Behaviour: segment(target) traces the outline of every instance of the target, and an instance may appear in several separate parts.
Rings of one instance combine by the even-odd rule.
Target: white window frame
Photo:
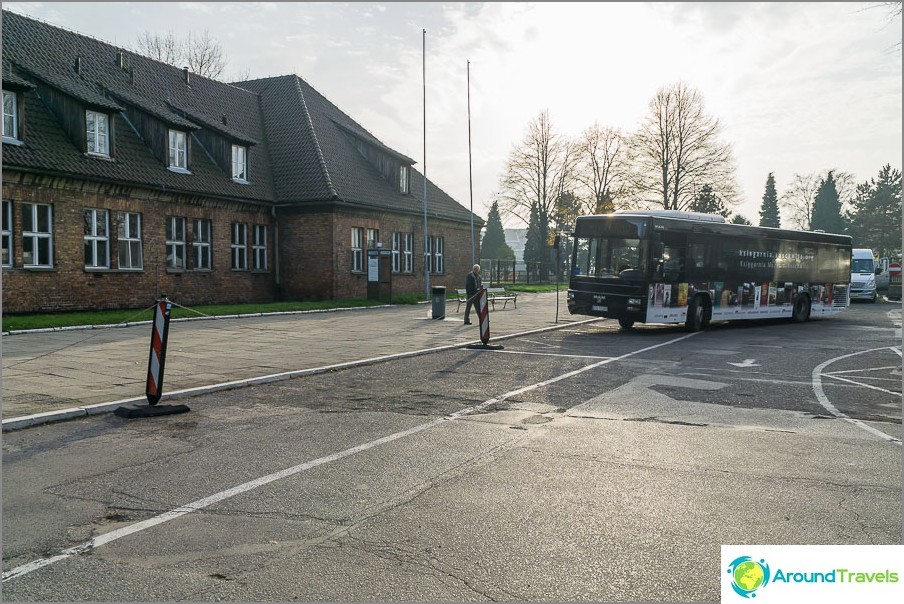
[[[85,114],[86,124],[86,148],[88,154],[106,157],[110,157],[110,140],[109,115],[104,113],[90,110],[86,110]]]
[[[188,172],[188,137],[186,132],[170,129],[168,131],[168,146],[169,168],[174,171],[181,171]]]
[[[391,236],[391,264],[393,273],[399,273],[401,268],[401,252],[400,248],[401,242],[401,232],[393,232]]]
[[[194,218],[192,228],[193,270],[212,270],[212,220],[204,218]]]
[[[248,183],[247,162],[247,146],[232,145],[232,179],[237,182],[242,183]]]
[[[83,211],[84,221],[84,246],[85,252],[84,265],[86,269],[108,269],[110,265],[109,226],[109,211],[104,209],[88,208]]]
[[[231,228],[231,270],[244,271],[248,270],[248,256],[247,223],[232,223]]]
[[[413,233],[404,233],[402,253],[403,255],[403,263],[402,268],[403,272],[409,274],[413,273]]]
[[[366,231],[366,239],[367,247],[370,249],[376,248],[380,240],[379,237],[379,229],[368,228]]]
[[[3,90],[2,94],[3,98],[3,115],[2,138],[9,141],[19,141],[18,122],[19,117],[18,104],[18,92]],[[11,99],[9,109],[9,113],[7,110],[7,99]],[[9,121],[9,129],[6,127]]]
[[[433,241],[432,250],[433,248],[432,271],[436,274],[444,274],[444,237],[440,236],[432,237]]]
[[[51,204],[25,203],[22,205],[23,215],[23,266],[30,268],[53,268],[53,213]],[[47,224],[46,230],[39,230],[40,226],[39,214],[44,213]],[[46,242],[46,262],[41,262],[41,242]],[[26,220],[31,223],[32,230],[26,230],[28,225]],[[27,262],[28,254],[30,254],[32,262]]]
[[[2,200],[2,251],[3,255],[2,262],[2,266],[9,267],[13,266],[12,230],[13,223],[12,220],[12,201]]]
[[[406,165],[401,165],[399,172],[399,192],[405,194],[409,193],[410,187],[410,180],[409,167]]]
[[[167,216],[166,237],[165,241],[166,249],[166,268],[174,270],[185,270],[186,266],[186,217]]]
[[[118,265],[119,270],[143,270],[143,250],[141,236],[141,214],[134,212],[117,212],[117,221]]]
[[[363,272],[364,268],[363,260],[364,254],[364,227],[353,227],[351,230],[351,268],[352,272]]]
[[[253,240],[252,244],[253,262],[253,270],[258,271],[268,271],[267,256],[267,226],[262,224],[255,224],[253,227]]]

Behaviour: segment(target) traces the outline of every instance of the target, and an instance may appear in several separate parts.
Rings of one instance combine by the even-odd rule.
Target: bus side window
[[[675,247],[666,245],[663,252],[662,261],[657,272],[662,272],[656,276],[664,282],[681,282],[685,281],[685,249],[682,247]]]

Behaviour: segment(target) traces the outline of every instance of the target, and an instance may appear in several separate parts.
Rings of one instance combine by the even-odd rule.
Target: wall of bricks
[[[158,295],[165,294],[176,303],[189,306],[217,303],[267,302],[274,300],[273,244],[270,228],[268,272],[236,271],[231,269],[231,223],[238,222],[248,223],[249,267],[251,262],[252,224],[271,225],[270,211],[263,207],[205,199],[181,199],[173,195],[131,188],[60,179],[3,173],[2,199],[13,203],[13,267],[3,267],[3,313],[45,312],[92,309],[141,308],[151,305]],[[185,216],[187,229],[186,255],[191,258],[192,218],[210,219],[212,227],[212,270],[172,270],[165,267],[165,232],[167,216]],[[53,269],[23,268],[22,216],[24,203],[52,204],[53,211]],[[83,210],[91,208],[109,210],[110,269],[85,269]],[[137,212],[141,215],[143,270],[119,270],[116,213],[121,211]]]
[[[17,313],[101,309],[138,308],[150,306],[159,295],[166,294],[172,301],[188,307],[209,304],[260,303],[278,300],[314,300],[367,297],[366,250],[363,271],[352,272],[351,228],[377,229],[384,249],[391,249],[392,232],[413,233],[412,274],[392,274],[393,295],[425,293],[423,216],[384,212],[340,211],[327,207],[280,208],[276,221],[266,207],[202,198],[188,198],[144,189],[24,174],[3,174],[2,199],[13,203],[13,267],[3,267],[3,313]],[[444,273],[430,275],[430,286],[462,287],[471,265],[471,242],[469,225],[427,217],[429,234],[444,237]],[[24,203],[44,203],[53,205],[53,269],[23,268],[22,217]],[[263,272],[231,270],[231,223],[242,222],[248,224],[248,265],[252,266],[252,224],[268,225],[268,270]],[[85,269],[83,211],[92,207],[110,212],[110,269]],[[143,270],[119,270],[116,212],[141,213]],[[165,237],[167,216],[186,217],[188,270],[166,269]],[[212,220],[212,270],[194,270],[192,263],[192,221],[195,217]]]

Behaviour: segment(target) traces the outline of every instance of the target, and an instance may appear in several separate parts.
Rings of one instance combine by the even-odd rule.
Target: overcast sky
[[[734,147],[742,204],[736,209],[756,224],[768,173],[774,172],[780,196],[796,175],[835,169],[852,173],[858,183],[874,177],[885,163],[902,169],[902,65],[900,16],[891,21],[882,3],[393,3],[171,3],[5,2],[2,7],[114,44],[132,48],[140,32],[183,35],[206,30],[225,47],[228,78],[298,74],[387,145],[425,165],[421,30],[426,28],[426,175],[466,207],[471,207],[468,155],[468,99],[467,64],[470,60],[471,138],[474,212],[485,217],[497,190],[509,151],[524,138],[529,122],[548,109],[555,130],[575,137],[595,122],[630,132],[637,128],[658,88],[680,81],[701,91],[707,111],[723,123],[723,140]]]

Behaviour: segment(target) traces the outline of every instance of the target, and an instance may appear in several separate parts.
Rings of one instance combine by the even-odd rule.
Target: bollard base
[[[190,411],[188,406],[181,404],[175,405],[124,405],[115,409],[114,414],[127,419],[153,417],[183,413]]]
[[[504,345],[494,344],[485,344],[479,343],[481,344],[469,344],[465,347],[469,349],[494,350],[499,350],[504,349]]]

